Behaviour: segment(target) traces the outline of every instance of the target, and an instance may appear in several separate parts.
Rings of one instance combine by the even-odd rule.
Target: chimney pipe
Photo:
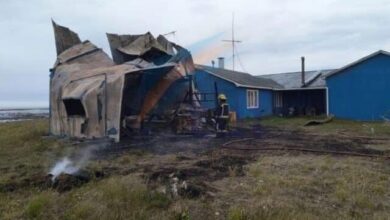
[[[218,60],[218,68],[224,69],[224,57],[219,57]]]
[[[303,55],[301,58],[301,81],[303,87],[305,84],[305,58]]]
[[[215,61],[213,59],[211,62],[212,64],[213,69],[215,66]]]

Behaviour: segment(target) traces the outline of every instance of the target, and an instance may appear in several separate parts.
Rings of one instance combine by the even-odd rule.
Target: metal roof
[[[326,87],[325,77],[324,76],[329,73],[335,70],[331,69],[330,70],[326,70],[306,71],[305,74],[305,85],[302,85],[301,74],[301,72],[294,72],[282,73],[262,75],[256,76],[258,77],[270,79],[283,86],[282,87],[281,89],[287,89],[285,90],[294,89],[301,89],[322,88]]]
[[[380,51],[377,51],[356,61],[349,64],[339,69],[337,69],[325,75],[325,78],[332,76],[341,72],[344,70],[356,65],[371,58],[380,54],[384,54],[385,55],[390,56],[390,54],[389,52],[382,50],[378,50]]]
[[[274,80],[257,76],[257,77],[247,73],[236,71],[225,69],[213,67],[201,65],[195,65],[196,68],[207,72],[217,77],[228,81],[233,83],[234,84],[238,87],[256,88],[269,89],[275,89],[284,88],[276,82]]]

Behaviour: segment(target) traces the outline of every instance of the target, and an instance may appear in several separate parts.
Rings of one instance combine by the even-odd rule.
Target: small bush
[[[348,190],[344,187],[346,186],[343,186],[337,185],[334,193],[336,197],[340,202],[344,202],[347,201],[348,197],[350,196]]]
[[[249,219],[249,218],[246,212],[243,208],[235,208],[237,207],[230,209],[228,215],[228,219],[231,220],[245,220]]]
[[[185,210],[181,212],[175,214],[174,219],[177,220],[190,220],[190,216],[188,210]]]
[[[26,214],[29,219],[40,219],[42,216],[43,211],[47,208],[48,204],[50,203],[51,197],[49,194],[45,193],[37,196],[31,200],[30,201],[27,206],[26,209]]]
[[[161,193],[155,192],[147,192],[146,195],[146,202],[148,203],[148,207],[151,208],[162,208],[160,209],[166,208],[169,206],[171,201],[170,200],[167,196]]]

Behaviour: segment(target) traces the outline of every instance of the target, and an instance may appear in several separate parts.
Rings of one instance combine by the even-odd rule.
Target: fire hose
[[[306,152],[310,153],[327,154],[340,155],[351,156],[355,156],[366,157],[375,158],[390,159],[390,156],[381,155],[377,154],[370,154],[354,152],[340,151],[320,150],[304,148],[282,147],[272,147],[250,148],[240,148],[228,147],[228,145],[230,145],[234,143],[238,143],[243,142],[255,140],[255,138],[242,138],[244,139],[239,139],[226,142],[226,143],[222,144],[221,148],[231,150],[253,151],[291,151]]]

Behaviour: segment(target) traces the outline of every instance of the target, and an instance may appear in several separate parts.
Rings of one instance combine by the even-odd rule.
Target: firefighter
[[[227,131],[229,120],[229,105],[228,105],[226,96],[223,94],[219,94],[218,99],[218,104],[217,108],[215,112],[216,126],[217,136],[225,136],[223,135],[227,133]]]

